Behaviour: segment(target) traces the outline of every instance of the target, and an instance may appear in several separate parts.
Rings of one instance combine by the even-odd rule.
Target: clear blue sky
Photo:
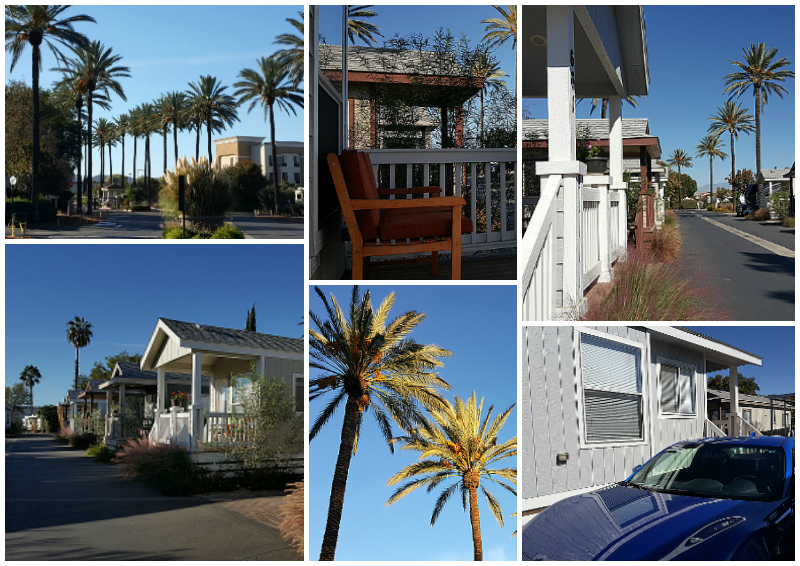
[[[257,68],[257,59],[271,55],[283,46],[273,44],[275,36],[284,33],[296,33],[295,28],[286,22],[286,18],[297,18],[303,6],[238,6],[234,5],[216,6],[113,6],[88,5],[70,7],[63,15],[85,14],[94,17],[97,23],[77,23],[74,28],[93,40],[101,41],[122,57],[121,64],[130,67],[131,78],[120,80],[128,102],[112,94],[110,112],[95,107],[93,118],[112,119],[142,103],[151,102],[167,91],[187,91],[190,82],[198,82],[200,75],[212,75],[229,88],[224,92],[232,95],[240,70],[247,68]],[[227,130],[212,136],[212,140],[232,136],[263,136],[269,141],[269,126],[264,120],[263,108],[257,105],[248,115],[247,104],[237,110],[240,120]],[[297,117],[276,111],[276,139],[283,141],[303,141],[303,109],[297,108]],[[5,58],[5,81],[21,80],[31,85],[31,52],[27,48],[10,74],[10,58]],[[43,47],[43,71],[40,76],[40,87],[49,88],[61,75],[49,71],[57,65],[51,51]],[[151,159],[153,175],[160,176],[163,169],[163,137],[156,135],[151,137]],[[179,155],[195,156],[196,134],[192,131],[178,134]],[[132,173],[133,143],[129,135],[126,140],[126,176]],[[121,173],[121,144],[112,150],[115,175]],[[99,148],[93,158],[93,175],[100,175]],[[204,131],[200,142],[200,155],[207,155],[207,138]],[[173,167],[172,133],[168,141],[168,165]],[[137,170],[143,167],[143,144],[139,143]],[[107,162],[105,174],[110,174]]]
[[[489,5],[484,6],[468,5],[420,5],[399,6],[387,5],[380,5],[370,8],[378,14],[372,18],[361,18],[380,27],[379,31],[384,37],[376,37],[379,47],[385,41],[397,36],[404,37],[414,34],[420,34],[424,37],[433,37],[439,28],[449,29],[456,38],[463,34],[467,37],[471,48],[477,47],[486,33],[486,24],[481,24],[482,20],[501,17],[499,12]],[[325,37],[327,44],[341,45],[341,31],[342,13],[341,6],[320,6],[320,34]],[[515,82],[515,51],[510,40],[493,52],[500,63],[500,67],[509,76],[503,78],[509,89],[513,91]],[[357,40],[356,45],[364,46],[362,40]]]
[[[777,58],[786,57],[792,64],[784,69],[795,71],[796,67],[795,46],[795,6],[746,6],[729,5],[699,6],[662,6],[646,5],[644,9],[650,78],[650,94],[641,100],[638,109],[623,103],[623,118],[649,118],[651,135],[659,137],[664,161],[676,149],[682,149],[695,159],[693,168],[684,171],[697,181],[698,190],[709,190],[709,158],[696,158],[696,147],[706,134],[710,123],[708,118],[729,99],[723,93],[725,86],[724,76],[739,69],[728,61],[743,61],[743,47],[762,42],[779,49]],[[783,85],[789,92],[783,99],[772,95],[762,113],[761,140],[762,168],[790,167],[795,159],[795,80],[789,79]],[[749,168],[755,173],[755,133],[747,135],[741,133],[735,143],[737,169]],[[724,161],[714,159],[714,184],[723,183],[731,168],[730,157]],[[540,99],[523,102],[534,118],[546,118],[546,100]],[[751,115],[755,114],[753,94],[743,94],[738,100]],[[578,118],[589,118],[590,101],[584,101],[577,106]],[[725,145],[722,150],[730,156],[730,134],[724,134],[721,138]],[[599,108],[592,117],[600,117]]]
[[[88,375],[93,363],[123,350],[142,354],[159,317],[230,328],[244,328],[247,312],[255,302],[258,330],[265,333],[299,338],[304,329],[298,325],[304,312],[303,245],[218,245],[74,244],[5,245],[5,385],[11,385],[18,381],[20,373],[27,364],[37,365],[42,375],[41,383],[34,388],[35,405],[55,404],[63,400],[74,379],[75,350],[66,338],[67,322],[79,315],[92,324],[93,336],[91,343],[80,351],[80,370]]]
[[[430,519],[440,488],[429,494],[423,489],[418,489],[390,507],[383,506],[395,488],[386,485],[386,480],[406,465],[418,460],[412,452],[390,453],[372,418],[364,420],[357,453],[351,462],[336,555],[337,560],[472,560],[473,552],[469,515],[463,511],[459,497],[455,496],[448,502],[434,527],[430,528]],[[439,374],[454,388],[445,395],[469,397],[473,391],[485,398],[484,409],[494,404],[496,414],[517,401],[517,369],[516,286],[375,286],[362,287],[371,291],[373,305],[378,305],[389,292],[395,291],[396,299],[390,318],[411,310],[425,313],[427,317],[409,336],[420,342],[436,344],[453,352],[453,357],[446,360]],[[318,557],[326,519],[332,477],[339,445],[343,413],[341,409],[310,444],[309,475],[310,488],[309,551],[311,560]],[[504,512],[505,527],[501,530],[482,498],[480,502],[481,523],[484,558],[488,560],[516,560],[516,538],[509,538],[516,529],[516,498],[497,486],[488,489],[499,499]],[[327,297],[332,291],[345,310],[348,306],[352,287],[324,286]],[[516,435],[517,411],[515,407],[498,440],[503,441]],[[311,311],[322,315],[324,309],[312,287],[309,300]],[[316,400],[310,404],[309,417],[312,423],[324,405],[324,400]]]
[[[795,326],[689,326],[688,328],[697,331],[763,358],[762,367],[750,365],[739,367],[739,373],[746,377],[754,377],[760,388],[759,395],[781,394],[795,392],[796,359],[795,354]],[[728,371],[712,372],[712,375],[727,375]]]

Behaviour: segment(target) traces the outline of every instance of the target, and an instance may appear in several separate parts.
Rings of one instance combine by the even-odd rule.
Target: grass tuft
[[[657,262],[674,262],[679,256],[682,243],[680,232],[676,226],[664,224],[661,229],[654,233],[652,244],[652,251]]]

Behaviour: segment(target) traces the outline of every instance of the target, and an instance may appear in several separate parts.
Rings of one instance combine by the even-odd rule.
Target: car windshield
[[[785,475],[784,459],[781,450],[773,447],[738,445],[692,444],[669,448],[652,459],[633,475],[627,485],[645,490],[705,497],[769,501],[780,497],[783,491]]]

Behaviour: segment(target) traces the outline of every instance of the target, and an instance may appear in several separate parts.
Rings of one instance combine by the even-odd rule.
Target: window
[[[284,172],[282,172],[281,175],[283,181],[288,181],[288,173]]]
[[[691,415],[696,415],[696,394],[695,373],[693,368],[662,361],[660,365],[661,409],[662,414]]]
[[[304,376],[301,374],[293,374],[293,394],[295,402],[296,412],[300,413],[304,412],[305,398]]]
[[[581,333],[580,356],[583,393],[584,435],[586,443],[623,442],[633,440],[643,440],[643,405],[641,363],[641,348],[627,343],[599,337],[592,334]]]
[[[293,159],[295,168],[300,166],[300,157],[296,155],[295,155]]]
[[[286,167],[287,165],[287,160],[285,155],[282,155],[281,158],[281,165],[282,167]]]
[[[742,416],[745,421],[753,425],[752,420],[752,409],[743,409],[742,412]]]
[[[269,175],[269,182],[273,182],[274,177],[273,172],[270,172]]]
[[[269,158],[269,166],[272,167],[273,165],[273,160],[272,155],[269,155],[268,160]]]
[[[301,182],[301,177],[300,173],[294,173],[294,180],[295,184],[297,184]]]

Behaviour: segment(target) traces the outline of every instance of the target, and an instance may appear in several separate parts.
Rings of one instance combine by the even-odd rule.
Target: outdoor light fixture
[[[545,46],[547,44],[547,40],[546,37],[536,34],[538,35],[531,35],[529,38],[530,41],[534,46],[541,47]]]
[[[556,464],[559,465],[565,465],[567,462],[569,458],[569,453],[564,452],[566,453],[558,453],[557,455]]]

